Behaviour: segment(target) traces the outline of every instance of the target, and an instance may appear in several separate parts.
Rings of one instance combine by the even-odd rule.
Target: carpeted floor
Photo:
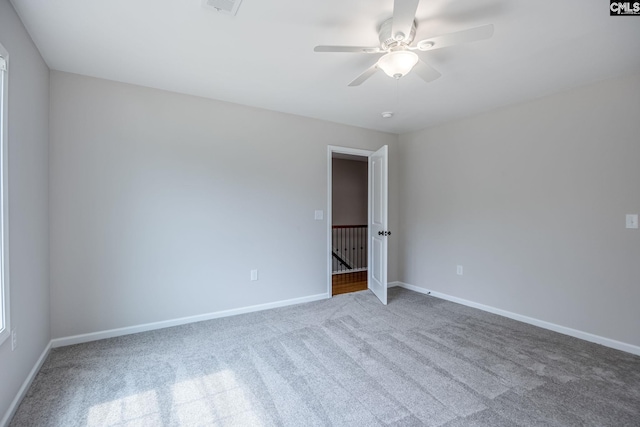
[[[484,312],[398,288],[392,288],[386,308],[368,291],[337,296],[328,300],[204,322],[56,349],[52,351],[15,415],[10,426],[249,426],[382,425],[405,426],[640,426],[640,357],[617,351]]]

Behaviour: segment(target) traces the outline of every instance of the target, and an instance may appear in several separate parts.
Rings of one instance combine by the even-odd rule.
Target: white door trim
[[[328,185],[327,190],[327,209],[326,213],[327,231],[327,265],[326,269],[327,273],[327,294],[330,298],[332,295],[332,240],[332,157],[333,153],[347,154],[365,157],[369,157],[375,151],[360,149],[328,145],[327,156],[327,181]]]

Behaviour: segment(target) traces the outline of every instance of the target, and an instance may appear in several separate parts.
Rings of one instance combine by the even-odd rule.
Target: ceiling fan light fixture
[[[419,60],[418,56],[413,52],[406,50],[400,50],[396,51],[393,51],[386,54],[379,59],[377,65],[381,69],[389,76],[397,79],[404,76],[409,73]]]

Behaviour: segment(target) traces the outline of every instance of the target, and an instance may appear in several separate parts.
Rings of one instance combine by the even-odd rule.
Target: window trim
[[[1,122],[0,131],[0,235],[0,346],[10,337],[11,331],[9,269],[9,231],[8,220],[9,216],[8,201],[8,81],[9,55],[5,48],[0,43],[0,56],[5,61],[0,61],[0,118]]]

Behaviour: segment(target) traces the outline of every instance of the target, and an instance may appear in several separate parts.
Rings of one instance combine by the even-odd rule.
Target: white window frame
[[[7,200],[8,202],[8,73],[9,55],[5,48],[0,43],[0,148],[0,346],[10,337],[11,329],[10,319],[9,264],[9,249],[8,238],[9,232],[8,221],[9,213]]]

